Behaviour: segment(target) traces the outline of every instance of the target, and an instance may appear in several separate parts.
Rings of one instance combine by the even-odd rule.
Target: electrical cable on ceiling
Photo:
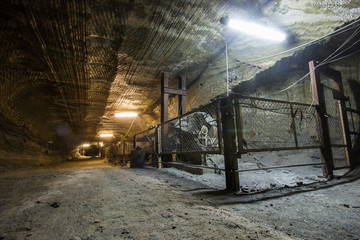
[[[352,45],[334,56],[332,55],[335,53],[342,47],[347,43],[352,40],[359,31],[360,27],[358,27],[350,37],[345,40],[343,44],[326,58],[320,63],[316,66],[314,70],[318,67],[322,66],[326,64],[340,60],[348,57],[360,51],[360,50],[358,50],[345,56],[341,57],[337,59],[334,59],[334,57],[338,56],[346,51],[352,47],[360,41],[360,40],[359,40],[352,44]],[[264,95],[262,96],[264,97],[280,93],[286,91],[290,89],[296,85],[303,80],[312,73],[310,70],[309,72],[289,86],[281,90],[270,94]],[[312,105],[314,102],[314,96],[313,98]]]
[[[327,62],[327,64],[330,63],[338,61],[351,56],[359,52],[360,52],[360,50],[358,50],[356,51],[351,53],[345,56],[343,56],[333,60]]]
[[[327,61],[329,59],[333,57],[333,54],[334,54],[349,42],[359,31],[360,27],[358,27],[351,35],[351,36],[344,41],[336,50],[325,59],[322,61]],[[356,42],[346,49],[344,51],[350,48],[358,42],[357,40]],[[335,57],[339,55],[340,54],[338,54],[334,56]]]
[[[245,60],[245,62],[254,62],[263,60],[271,58],[288,53],[289,52],[295,51],[304,47],[306,47],[315,44],[320,41],[329,37],[332,37],[348,31],[356,27],[360,26],[360,25],[352,26],[354,24],[360,22],[360,19],[359,19],[341,28],[319,38],[315,40],[309,42],[290,49],[274,54],[267,56],[255,59]],[[220,66],[212,66],[208,67],[213,69],[216,68],[221,68],[226,67],[226,65],[222,65]],[[229,64],[230,67],[238,64],[238,62],[234,62]]]

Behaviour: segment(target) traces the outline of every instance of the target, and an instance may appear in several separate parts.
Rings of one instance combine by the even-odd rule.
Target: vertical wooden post
[[[168,119],[169,115],[168,117],[169,112],[168,111],[169,93],[166,92],[166,90],[169,86],[169,73],[167,72],[163,72],[161,78],[161,124],[162,122],[161,131],[161,146],[162,148],[164,143],[163,140],[168,133],[168,125],[163,123],[169,120]],[[160,168],[161,165],[161,161],[164,160],[168,159],[168,155],[161,155],[161,156],[158,162]]]
[[[158,163],[158,167],[159,169],[162,168],[162,167],[161,148],[160,140],[158,139],[161,139],[161,134],[159,129],[159,125],[157,125],[155,129],[155,151],[157,158]]]
[[[340,120],[342,124],[342,126],[343,140],[346,146],[346,157],[347,163],[350,168],[350,169],[354,169],[356,165],[355,160],[354,162],[355,157],[353,155],[352,147],[351,143],[350,130],[346,109],[346,106],[344,100],[340,100],[338,103],[339,108]]]
[[[314,61],[309,62],[309,68],[313,93],[314,100],[318,103],[316,110],[317,110],[317,116],[319,127],[319,131],[320,143],[321,159],[324,164],[323,169],[323,173],[324,177],[333,177],[333,173],[334,167],[331,145],[329,130],[328,122],[326,112],[325,98],[324,95],[323,86],[321,85],[320,76],[319,72],[316,70]]]
[[[238,148],[237,149],[238,153],[236,157],[241,158],[241,154],[243,151],[243,130],[242,113],[240,107],[239,98],[235,97],[237,98],[234,99],[235,111],[236,130],[237,144]]]
[[[126,143],[127,142],[123,141],[123,165],[125,165],[126,161],[125,153]]]
[[[226,97],[228,98],[222,100],[221,105],[222,121],[222,125],[224,144],[224,152],[226,176],[226,189],[230,191],[239,191],[240,189],[239,176],[237,171],[238,169],[238,163],[236,155],[236,142],[234,120],[233,102],[231,97]]]
[[[167,72],[163,72],[161,78],[161,123],[162,123],[168,120],[168,106],[169,94],[165,92],[165,88],[168,88],[169,86],[169,73]]]
[[[221,112],[221,101],[216,101],[216,119],[218,128],[217,131],[218,143],[219,149],[219,153],[224,154],[223,147],[222,129]]]
[[[178,105],[179,113],[178,115],[181,115],[186,113],[186,93],[185,95],[186,89],[186,73],[183,73],[179,79],[179,89],[182,90],[182,94],[180,95],[178,95],[178,101],[179,107]]]
[[[338,106],[342,130],[343,138],[343,140],[346,146],[346,157],[347,165],[352,169],[354,169],[355,165],[353,156],[352,155],[352,149],[349,124],[346,109],[346,102],[345,104],[346,99],[343,86],[341,73],[333,69],[326,66],[325,66],[320,67],[320,68],[322,72],[331,78],[336,82],[335,86],[336,91],[334,92],[336,97],[334,97],[338,102]]]
[[[178,101],[179,106],[178,111],[179,115],[186,113],[186,77],[185,72],[179,79],[179,88],[181,89],[174,88],[170,88],[169,85],[169,74],[168,72],[164,72],[161,77],[161,121],[162,125],[161,130],[161,139],[163,140],[168,133],[168,124],[164,124],[164,122],[168,121],[169,117],[168,116],[169,112],[168,108],[169,98],[170,94],[174,95],[178,95]],[[172,155],[163,155],[162,158],[163,161],[171,161],[172,157]],[[161,144],[164,144],[164,141],[162,141]]]
[[[137,137],[138,136],[134,135],[133,140],[133,149],[137,148],[136,147]]]

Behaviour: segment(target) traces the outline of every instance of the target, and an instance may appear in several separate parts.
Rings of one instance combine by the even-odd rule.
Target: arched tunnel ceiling
[[[234,63],[236,59],[247,64],[256,64],[259,68],[247,70],[243,80],[249,80],[261,71],[272,66],[280,59],[295,53],[291,52],[259,61],[253,61],[317,39],[334,31],[335,28],[360,17],[360,1],[318,0],[187,0],[180,1],[166,0],[49,0],[6,0],[1,3],[0,14],[0,62],[1,115],[19,126],[26,126],[34,134],[47,141],[71,132],[72,137],[80,141],[95,139],[100,132],[113,134],[119,138],[124,135],[132,124],[132,120],[118,120],[113,117],[116,112],[126,110],[135,111],[141,114],[140,118],[144,126],[158,121],[158,107],[160,96],[160,74],[165,71],[170,72],[172,78],[186,71],[187,76],[187,85],[191,85],[198,80],[215,81],[216,94],[225,92],[225,85],[216,83],[217,79],[223,84],[224,65],[224,51],[225,41],[229,42],[230,64]],[[239,17],[281,28],[289,34],[289,42],[280,44],[259,40],[231,31],[218,22],[222,16]],[[216,96],[203,96],[205,101]]]

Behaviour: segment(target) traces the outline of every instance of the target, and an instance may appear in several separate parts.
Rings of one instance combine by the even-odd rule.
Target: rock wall
[[[21,126],[18,126],[13,123],[0,114],[0,166],[41,166],[58,163],[64,160],[66,156],[63,152],[56,149],[53,142],[45,142],[40,138],[35,136],[25,125]]]

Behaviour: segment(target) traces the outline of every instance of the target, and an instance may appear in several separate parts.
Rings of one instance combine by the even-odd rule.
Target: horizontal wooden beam
[[[186,96],[186,91],[182,90],[183,89],[178,89],[166,87],[164,87],[164,93],[171,94]]]

